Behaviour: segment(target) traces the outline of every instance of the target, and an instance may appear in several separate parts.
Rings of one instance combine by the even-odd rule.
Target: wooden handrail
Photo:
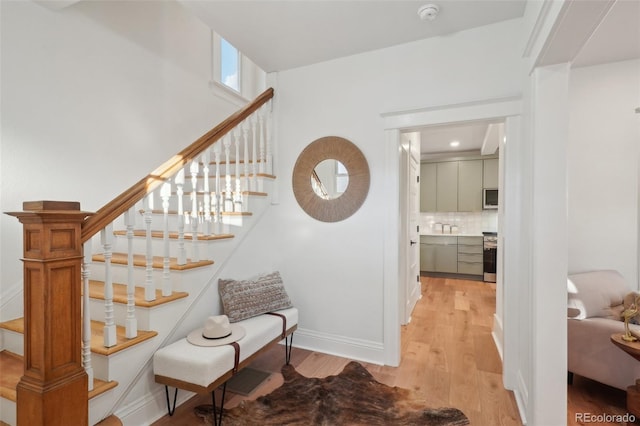
[[[82,226],[81,240],[84,243],[118,217],[132,207],[145,196],[179,171],[179,169],[202,153],[206,149],[219,140],[267,102],[273,98],[274,92],[270,87],[246,106],[236,112],[177,154],[100,209],[96,213],[85,220]]]

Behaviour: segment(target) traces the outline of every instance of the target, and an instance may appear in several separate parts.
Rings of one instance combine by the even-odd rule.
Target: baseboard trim
[[[504,336],[504,332],[501,319],[494,313],[494,320],[492,332],[492,336],[498,352],[500,357],[501,361],[504,362],[504,358],[503,353],[504,349],[503,346]]]
[[[122,420],[123,425],[150,425],[168,414],[166,403],[166,396],[164,386],[158,386],[156,390],[148,393],[136,400],[122,407],[113,414]],[[178,392],[176,403],[176,407],[181,405],[197,394],[187,391],[181,389]],[[170,388],[170,397],[172,400],[175,388]]]
[[[517,376],[517,389],[513,390],[520,417],[523,425],[527,425],[527,420],[526,415],[527,411],[528,391],[521,371],[518,371]]]
[[[305,329],[298,328],[295,333],[293,343],[295,347],[361,361],[380,365],[384,365],[384,347],[382,343],[362,339],[358,339]]]

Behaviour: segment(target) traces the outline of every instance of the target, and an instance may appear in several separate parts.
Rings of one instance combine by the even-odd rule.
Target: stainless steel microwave
[[[483,209],[498,209],[498,189],[492,188],[484,188],[483,191]]]

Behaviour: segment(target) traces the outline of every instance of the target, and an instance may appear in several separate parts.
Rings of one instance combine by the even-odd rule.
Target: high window
[[[221,37],[219,46],[220,52],[220,82],[226,86],[240,93],[241,70],[240,55],[237,49],[227,41]]]

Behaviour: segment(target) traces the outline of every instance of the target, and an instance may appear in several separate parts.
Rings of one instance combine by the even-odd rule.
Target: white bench
[[[238,343],[239,353],[236,361],[236,349],[231,344],[213,347],[196,346],[188,342],[186,338],[181,339],[156,351],[153,358],[153,368],[156,382],[165,385],[168,412],[171,416],[175,409],[175,404],[178,388],[202,394],[211,392],[214,406],[214,424],[218,424],[216,416],[215,389],[225,384],[220,409],[220,423],[221,421],[226,381],[243,368],[252,362],[262,350],[285,339],[285,362],[289,364],[293,334],[298,325],[298,311],[295,307],[277,311],[273,314],[264,314],[237,322],[244,327],[246,334]],[[172,408],[170,404],[168,386],[176,387]]]

